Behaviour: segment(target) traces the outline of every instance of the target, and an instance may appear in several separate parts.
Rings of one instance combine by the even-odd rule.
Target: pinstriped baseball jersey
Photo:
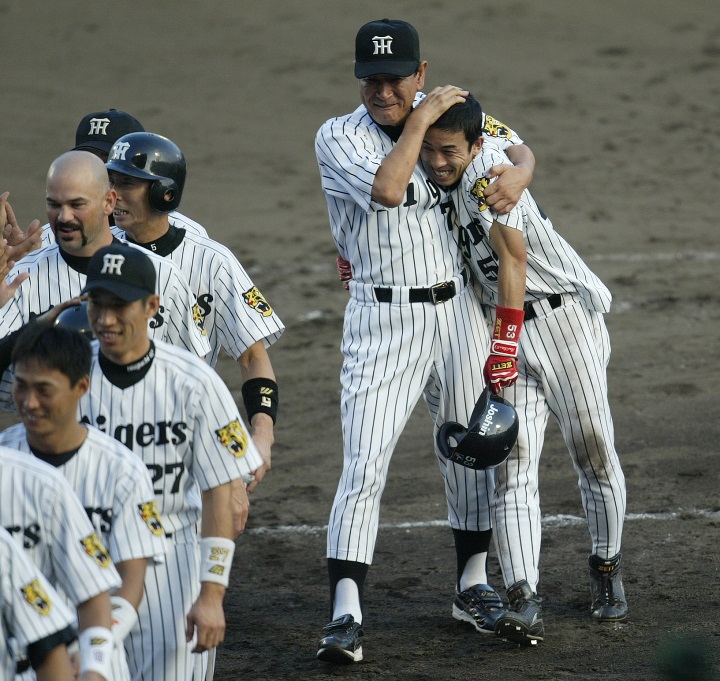
[[[187,232],[183,235],[178,231],[179,243],[171,245],[169,253],[160,248],[156,252],[160,255],[171,258],[186,276],[196,297],[196,309],[212,349],[205,359],[210,366],[215,366],[222,348],[234,359],[238,359],[242,353],[257,341],[262,341],[267,348],[276,341],[284,331],[284,325],[231,251],[223,245],[209,238]],[[122,239],[126,238],[125,232],[119,232]]]
[[[553,227],[527,189],[514,209],[506,215],[497,215],[484,204],[483,190],[488,181],[483,177],[489,166],[510,162],[500,150],[486,142],[467,170],[453,196],[465,250],[485,300],[494,307],[498,301],[498,263],[487,238],[493,220],[524,233],[527,256],[526,297],[532,317],[527,318],[520,335],[517,382],[502,392],[520,414],[517,444],[506,461],[495,469],[496,485],[492,513],[498,557],[507,587],[526,579],[534,592],[539,582],[539,558],[541,531],[539,495],[539,466],[546,424],[551,413],[557,420],[576,471],[594,554],[605,560],[620,552],[626,504],[625,479],[614,443],[614,433],[609,403],[606,370],[610,355],[610,343],[603,316],[610,308],[612,294]],[[488,311],[489,324],[495,315]]]
[[[0,452],[0,524],[8,530],[17,544],[25,548],[30,558],[56,588],[60,590],[76,605],[106,591],[112,591],[120,585],[121,581],[106,549],[89,520],[79,500],[65,478],[52,467],[26,454],[2,446]]]
[[[21,285],[14,297],[0,312],[0,333],[5,335],[27,323],[32,316],[41,314],[57,304],[79,295],[86,281],[85,268],[89,259],[66,256],[56,244],[31,253],[20,261],[7,276],[12,279],[21,272],[30,272],[30,278]],[[156,271],[157,281],[156,287],[160,297],[161,311],[148,324],[150,336],[178,345],[203,356],[210,350],[207,340],[195,321],[193,314],[194,298],[185,277],[174,264],[149,252]]]
[[[463,250],[476,277],[482,284],[481,299],[496,306],[498,298],[498,261],[490,246],[488,236],[493,220],[523,232],[525,236],[527,255],[526,301],[545,299],[548,295],[566,293],[577,294],[588,308],[600,312],[610,311],[611,294],[599,278],[592,272],[566,240],[555,231],[551,222],[538,205],[529,190],[525,190],[515,208],[505,215],[496,215],[484,202],[482,191],[489,183],[485,175],[491,166],[510,163],[507,155],[486,141],[480,152],[467,168],[459,185],[453,192],[453,202],[458,212],[457,220],[461,226]]]
[[[149,358],[150,366],[143,380],[123,389],[113,384],[103,371],[98,360],[99,345],[96,340],[93,344],[93,365],[89,392],[80,399],[79,414],[81,420],[114,437],[141,457],[150,472],[163,526],[176,542],[194,542],[197,522],[201,511],[201,492],[251,473],[261,465],[262,461],[238,413],[233,397],[218,375],[200,359],[184,350],[160,341],[154,341],[154,357]]]
[[[138,457],[121,443],[91,426],[87,426],[87,436],[79,450],[68,460],[57,466],[57,470],[68,480],[83,505],[90,520],[115,564],[128,560],[157,557],[162,560],[166,549],[166,541],[158,513],[149,472]],[[24,424],[17,424],[0,433],[0,445],[31,453]],[[53,456],[47,462],[54,466]]]
[[[0,681],[12,681],[15,677],[15,661],[9,652],[9,638],[14,638],[21,649],[54,636],[75,623],[75,618],[46,578],[15,543],[7,532],[0,526]]]
[[[208,235],[206,229],[200,224],[177,211],[172,211],[168,216],[171,224],[184,229],[189,233],[196,234],[207,237]],[[49,224],[45,224],[42,228],[41,235],[41,246],[44,247],[56,243],[55,236],[53,231]],[[120,233],[125,233],[114,226],[111,226],[111,230],[116,237]]]

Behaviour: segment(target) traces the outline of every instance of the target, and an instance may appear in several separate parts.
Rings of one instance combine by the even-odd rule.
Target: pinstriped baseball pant
[[[433,434],[446,419],[465,424],[483,387],[482,371],[485,357],[479,350],[489,348],[488,333],[476,295],[471,288],[465,288],[451,300],[437,305],[426,303],[377,303],[356,288],[346,310],[342,347],[344,359],[341,375],[341,412],[344,448],[344,465],[330,516],[327,539],[327,557],[370,564],[373,557],[378,526],[380,505],[392,453],[416,403],[423,395],[434,424]],[[447,462],[436,453],[444,482],[450,523],[453,528],[476,531],[490,529],[490,502],[493,486],[492,472],[475,471]],[[418,466],[424,454],[418,452]]]
[[[603,316],[575,300],[525,323],[519,349],[519,378],[515,385],[502,393],[516,408],[520,423],[518,442],[507,461],[495,469],[496,495],[493,504],[494,537],[506,587],[525,578],[535,591],[539,578],[538,564],[541,540],[540,509],[538,482],[540,458],[549,413],[557,419],[575,469],[592,544],[592,553],[604,558],[612,557],[620,551],[626,504],[625,480],[614,444],[613,426],[608,400],[606,370],[610,354],[610,343]]]

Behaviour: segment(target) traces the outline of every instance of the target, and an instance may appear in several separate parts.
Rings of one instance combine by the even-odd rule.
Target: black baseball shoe
[[[522,580],[512,585],[507,591],[509,603],[509,609],[497,621],[495,631],[498,637],[510,642],[525,645],[535,645],[544,638],[544,627],[542,617],[541,599],[534,593],[526,580]]]
[[[318,645],[317,659],[327,662],[340,663],[346,663],[357,662],[363,659],[362,650],[360,640],[364,633],[361,624],[356,623],[352,615],[346,614],[332,621],[323,628],[323,636]]]
[[[623,621],[627,616],[628,608],[623,585],[621,564],[622,554],[618,554],[612,558],[605,560],[593,554],[589,558],[589,568],[592,604],[591,608],[593,619],[603,622]]]
[[[497,620],[506,610],[506,606],[499,594],[490,586],[486,584],[477,584],[464,591],[456,591],[452,612],[454,619],[467,622],[473,625],[477,631],[483,634],[492,634],[495,630],[495,624]]]

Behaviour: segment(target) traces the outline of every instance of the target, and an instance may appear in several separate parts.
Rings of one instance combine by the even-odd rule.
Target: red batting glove
[[[342,256],[338,255],[336,261],[336,267],[339,278],[344,288],[348,291],[349,287],[348,283],[352,278],[352,274],[350,262],[344,259]]]
[[[507,308],[498,306],[496,310],[496,318],[489,356],[484,367],[484,379],[494,393],[498,394],[502,389],[513,384],[518,379],[517,358],[519,340],[524,318],[524,311],[520,309]]]

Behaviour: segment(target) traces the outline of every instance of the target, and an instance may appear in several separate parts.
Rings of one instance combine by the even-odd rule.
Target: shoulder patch
[[[102,568],[108,568],[111,564],[111,560],[108,552],[97,533],[92,533],[92,534],[82,539],[81,540],[81,544],[86,553]]]
[[[484,190],[490,183],[489,179],[485,177],[482,177],[477,179],[469,193],[476,199],[480,211],[488,208],[486,201],[485,202]]]
[[[265,317],[272,315],[273,311],[269,304],[264,297],[258,288],[255,286],[243,293],[243,298],[246,304],[261,314]]]
[[[246,454],[248,443],[248,436],[245,430],[237,418],[225,426],[216,430],[216,434],[220,443],[232,454],[237,458],[241,458]]]
[[[195,325],[204,337],[205,336],[208,335],[204,327],[204,315],[200,306],[197,302],[192,306],[193,320]]]
[[[491,137],[495,137],[507,139],[512,136],[512,132],[510,128],[498,120],[487,114],[486,113],[482,132]]]
[[[36,579],[21,589],[26,600],[37,612],[44,616],[50,613],[52,605],[49,597],[38,580]]]
[[[149,501],[138,504],[141,519],[146,523],[153,535],[159,536],[164,534],[164,530],[161,523],[159,511],[156,500]]]

